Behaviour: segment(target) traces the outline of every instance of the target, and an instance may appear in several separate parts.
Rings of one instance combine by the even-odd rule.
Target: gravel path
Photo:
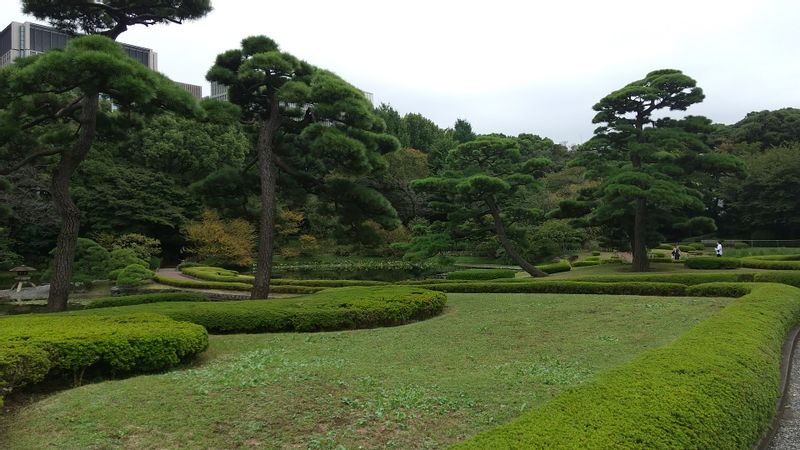
[[[787,392],[785,402],[777,431],[769,445],[768,449],[773,450],[791,450],[796,449],[800,450],[800,351],[796,348],[791,358],[792,358],[792,364],[789,377],[789,386]]]

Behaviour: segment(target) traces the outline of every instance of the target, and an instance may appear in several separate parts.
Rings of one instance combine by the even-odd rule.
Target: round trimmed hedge
[[[308,296],[282,299],[211,302],[172,302],[109,308],[91,312],[111,315],[144,312],[157,313],[174,319],[201,325],[213,333],[305,332],[366,328],[399,325],[437,315],[443,311],[446,301],[446,294],[411,286],[379,286],[375,287],[351,287],[327,289]],[[88,311],[78,311],[73,314],[84,314]]]
[[[704,270],[717,269],[735,269],[742,266],[741,260],[737,258],[723,257],[694,257],[687,259],[685,263],[687,268]]]
[[[9,316],[0,318],[0,393],[43,380],[49,374],[56,371],[79,373],[91,368],[110,373],[156,371],[170,367],[206,349],[208,342],[207,330],[195,324],[179,322],[164,316],[153,314],[122,314],[115,316],[107,316],[88,313],[80,316],[68,313],[58,314]]]

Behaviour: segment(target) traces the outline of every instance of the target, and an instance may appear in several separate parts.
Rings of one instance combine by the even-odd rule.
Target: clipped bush
[[[657,246],[657,249],[664,250],[671,250],[673,249],[673,245],[668,243],[662,243]]]
[[[101,298],[93,300],[84,307],[87,309],[104,308],[111,307],[163,302],[191,302],[208,301],[208,299],[204,294],[194,293],[175,292],[173,293],[160,293],[129,295]]]
[[[246,283],[252,285],[254,277],[250,275],[242,275],[234,271],[215,267],[202,266],[193,267],[182,269],[182,273],[202,280],[224,282]],[[374,286],[385,285],[390,284],[382,281],[360,280],[306,280],[273,278],[271,281],[271,286],[295,286],[318,287],[336,287],[359,286]]]
[[[536,267],[541,270],[549,274],[570,271],[572,267],[569,262],[565,260],[558,261],[560,262],[550,264],[538,265]]]
[[[689,286],[686,291],[686,296],[701,297],[712,297],[716,296],[725,297],[732,297],[736,298],[741,297],[747,294],[751,291],[750,287],[741,283],[721,282],[713,282]]]
[[[458,280],[488,280],[504,278],[515,278],[515,271],[508,269],[476,269],[472,270],[466,270],[447,273],[447,279]]]
[[[681,252],[689,252],[694,250],[694,248],[690,245],[679,245],[678,247]]]
[[[600,265],[602,263],[598,260],[591,260],[585,259],[587,260],[577,261],[573,263],[572,262],[572,267],[583,267]]]
[[[683,284],[671,283],[641,282],[622,282],[610,283],[592,282],[556,281],[545,280],[541,281],[507,282],[467,282],[418,284],[417,286],[427,289],[451,293],[541,293],[631,295],[685,296],[687,287]]]
[[[163,316],[152,314],[123,314],[112,317],[95,315],[87,311],[80,316],[72,313],[41,315],[20,315],[0,318],[0,384],[7,390],[23,385],[40,381],[49,373],[60,372],[79,374],[88,369],[96,369],[103,373],[154,371],[172,366],[204,350],[208,344],[207,330],[195,324],[178,322]]]
[[[722,257],[694,257],[687,259],[685,263],[687,268],[703,270],[718,269],[735,269],[741,267],[742,264],[740,260],[736,258]]]
[[[108,266],[109,270],[109,279],[116,280],[122,270],[131,265],[138,265],[147,268],[150,263],[138,257],[134,250],[127,248],[119,248],[121,249],[116,249],[110,252],[110,257]]]
[[[743,267],[752,268],[776,270],[800,270],[800,255],[765,255],[763,256],[752,256],[741,258],[741,263]]]
[[[209,332],[222,333],[288,332],[293,331],[304,332],[337,330],[399,325],[412,321],[424,319],[442,313],[446,300],[445,294],[410,286],[386,286],[382,287],[353,287],[329,289],[306,297],[286,299],[213,302],[172,302],[101,309],[103,314],[125,314],[149,312],[204,326]],[[79,311],[74,314],[82,314],[88,311]]]
[[[597,256],[598,258],[601,254],[601,252],[599,251],[592,251],[592,256]]]
[[[761,282],[780,283],[798,287],[800,287],[800,272],[786,271],[771,271],[769,272],[758,272],[754,274],[754,280],[757,282]]]
[[[669,345],[649,351],[589,382],[571,389],[509,423],[483,433],[453,447],[459,449],[514,448],[753,448],[767,428],[775,410],[775,398],[779,388],[779,372],[783,344],[788,332],[800,319],[800,290],[791,286],[754,284],[751,292],[704,321]]]
[[[692,243],[688,244],[688,247],[693,251],[703,251],[704,249],[705,248],[703,243],[701,242],[695,242],[697,243]]]
[[[252,284],[237,282],[225,282],[199,281],[166,277],[156,273],[153,278],[158,283],[179,288],[200,289],[247,291],[252,290]],[[289,285],[285,286],[271,285],[269,291],[274,293],[297,294],[308,294],[317,292],[323,289],[322,287],[300,286],[293,286]]]
[[[119,271],[119,272],[116,282],[118,286],[132,287],[144,284],[150,281],[154,275],[154,272],[142,265],[138,264],[132,264]]]
[[[716,282],[749,282],[754,281],[754,273],[749,273],[736,272],[732,273],[647,273],[624,275],[589,275],[572,279],[572,281],[613,282],[659,282],[678,283],[688,285],[692,285]]]
[[[583,259],[586,261],[600,261],[600,256],[598,255],[596,256],[588,256]]]

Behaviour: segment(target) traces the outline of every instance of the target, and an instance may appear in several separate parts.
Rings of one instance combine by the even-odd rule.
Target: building
[[[0,67],[13,63],[18,58],[42,53],[55,48],[64,48],[71,36],[54,28],[28,22],[23,23],[17,22],[11,22],[0,34]],[[151,49],[120,43],[124,50],[131,58],[154,70],[158,70],[158,54]]]
[[[203,98],[202,91],[202,87],[198,85],[188,84],[190,83],[177,82],[176,80],[175,84],[192,94],[200,102]]]
[[[211,81],[211,93],[209,97],[210,99],[215,100],[224,101],[228,101],[228,87],[224,85]]]

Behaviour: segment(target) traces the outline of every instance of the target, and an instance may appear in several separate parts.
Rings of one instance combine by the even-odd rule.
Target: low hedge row
[[[644,353],[626,364],[599,376],[592,381],[569,390],[510,423],[483,433],[454,447],[461,449],[506,448],[752,448],[768,425],[774,411],[779,382],[779,371],[783,343],[790,329],[800,321],[800,289],[778,284],[752,284],[750,293],[704,321],[669,345]]]
[[[721,257],[692,257],[687,259],[685,263],[687,268],[704,270],[715,269],[735,269],[741,267],[742,265],[741,261],[737,258]]]
[[[84,307],[87,309],[91,309],[133,305],[150,303],[183,301],[184,302],[191,302],[208,301],[207,296],[197,293],[176,292],[172,293],[158,293],[130,295],[110,297],[94,299]]]
[[[5,393],[24,385],[42,381],[49,373],[60,372],[82,373],[86,369],[91,368],[110,373],[153,371],[162,370],[204,350],[208,344],[207,332],[203,327],[189,323],[183,323],[157,314],[126,314],[110,317],[85,311],[81,317],[69,314],[23,315],[0,318],[0,387]]]
[[[764,256],[754,256],[741,258],[741,263],[743,267],[752,268],[776,270],[800,270],[800,255],[766,255]]]
[[[300,332],[325,331],[399,325],[407,322],[424,319],[441,313],[447,300],[444,294],[411,286],[387,286],[383,287],[356,287],[334,288],[301,298],[215,302],[171,302],[103,309],[98,311],[110,315],[150,312],[201,325],[210,332],[217,333]],[[88,311],[78,311],[72,314],[80,315]]]
[[[181,272],[192,277],[207,281],[245,283],[251,286],[255,277],[248,275],[242,275],[230,270],[215,267],[205,266],[198,267],[182,268]],[[382,281],[362,280],[310,280],[273,278],[271,281],[271,286],[294,286],[317,287],[336,287],[359,286],[376,286],[385,285],[390,284]]]
[[[695,290],[691,293],[685,284],[657,282],[615,282],[611,283],[567,281],[545,281],[517,282],[513,283],[491,282],[438,283],[428,284],[421,284],[417,286],[427,289],[450,293],[543,293],[578,294],[636,295],[651,296],[728,296],[732,291],[727,284]]]
[[[768,271],[763,272],[758,272],[754,274],[754,281],[759,282],[781,283],[797,287],[800,287],[800,272],[790,271]]]
[[[205,289],[214,289],[244,291],[248,291],[252,290],[252,284],[232,282],[198,281],[194,280],[171,278],[156,273],[154,280],[162,284],[180,288]],[[293,294],[310,294],[325,289],[321,287],[299,286],[286,285],[288,286],[270,285],[270,292],[274,293]]]
[[[508,269],[476,269],[472,270],[466,270],[447,273],[447,278],[453,280],[489,280],[505,278],[515,278],[516,271]]]
[[[574,267],[583,267],[600,265],[602,261],[598,260],[590,260],[586,259],[586,260],[577,261],[571,264],[573,268]]]
[[[659,282],[676,283],[688,285],[692,285],[716,282],[749,282],[754,281],[754,274],[751,272],[725,272],[721,273],[646,273],[626,275],[590,275],[574,278],[573,281],[610,282]]]
[[[549,274],[564,272],[570,271],[572,267],[567,260],[562,260],[555,263],[549,264],[537,265],[536,267],[541,270]]]

